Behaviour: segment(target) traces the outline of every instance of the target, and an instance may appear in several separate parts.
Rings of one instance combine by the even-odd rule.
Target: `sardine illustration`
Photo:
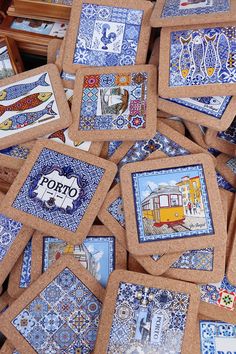
[[[64,144],[66,140],[64,132],[66,130],[64,129],[57,131],[51,134],[48,138],[49,139],[57,138],[60,139]]]
[[[200,36],[196,36],[193,40],[192,55],[195,68],[193,73],[192,75],[192,79],[196,78],[197,77],[201,77],[203,80],[205,77],[205,75],[203,71],[202,72],[202,67],[204,56],[203,58],[204,50],[203,41],[201,37]]]
[[[0,130],[16,130],[22,128],[23,128],[34,123],[42,117],[47,114],[55,116],[56,114],[53,110],[52,108],[54,101],[51,101],[43,110],[35,112],[27,112],[18,114],[12,117],[7,119],[3,122],[0,125]]]
[[[38,93],[32,94],[23,98],[16,102],[8,106],[0,105],[0,116],[4,114],[7,111],[22,111],[33,108],[38,106],[49,99],[52,95],[52,93],[50,92],[41,92],[43,93]]]
[[[32,90],[38,86],[49,86],[49,84],[45,81],[47,73],[44,73],[37,81],[29,83],[13,85],[14,86],[10,86],[1,91],[0,92],[0,101],[3,100],[9,100],[17,98],[25,95]]]
[[[219,105],[220,103],[220,101],[216,98],[211,96],[207,96],[205,97],[197,97],[191,98],[194,100],[201,103],[209,105]]]
[[[230,45],[228,39],[224,33],[221,33],[218,39],[217,47],[218,57],[219,55],[220,66],[219,77],[225,73],[230,74],[230,73],[227,67],[227,63],[229,58],[230,49]]]
[[[214,44],[215,38],[216,40],[216,35],[210,37],[206,35],[205,38],[207,43],[205,57],[205,66],[207,75],[210,77],[215,73],[216,67],[216,52]]]
[[[180,41],[182,46],[182,50],[181,50],[179,62],[180,72],[181,75],[185,80],[188,76],[190,71],[191,61],[189,45],[190,42],[192,37],[191,36],[186,39],[182,37],[180,37]]]

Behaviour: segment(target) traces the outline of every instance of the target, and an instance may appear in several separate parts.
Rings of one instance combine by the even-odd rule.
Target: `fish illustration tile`
[[[126,271],[126,272],[115,271],[111,276],[108,286],[107,293],[104,303],[104,310],[101,317],[97,340],[95,348],[95,354],[133,352],[148,352],[153,353],[159,350],[166,352],[173,352],[173,354],[187,354],[191,347],[191,352],[196,353],[196,348],[191,338],[191,334],[195,328],[198,305],[198,295],[196,286],[159,277],[155,277]],[[127,293],[129,297],[129,301],[127,301]]]
[[[47,273],[44,274],[15,302],[11,306],[1,317],[1,330],[19,352],[37,353],[57,350],[59,352],[79,352],[84,353],[92,351],[94,347],[104,294],[104,290],[96,280],[71,256],[63,256],[51,266]]]
[[[45,66],[35,69],[1,81],[0,92],[0,148],[3,149],[28,141],[65,127],[69,125],[71,121],[71,116],[68,104],[65,97],[62,84],[61,84],[58,70],[54,64],[49,64]]]
[[[185,97],[204,97],[206,94],[206,88],[209,88],[212,95],[219,96],[224,95],[226,91],[228,95],[235,95],[236,89],[235,80],[236,68],[234,64],[235,48],[235,27],[231,24],[226,23],[216,26],[213,25],[188,28],[183,28],[173,27],[162,30],[161,39],[161,48],[165,43],[169,43],[166,50],[161,51],[160,62],[160,76],[159,87],[160,95],[166,98]]]
[[[86,69],[84,68],[77,73],[73,104],[72,105],[73,122],[69,130],[69,134],[74,141],[80,138],[93,141],[100,140],[106,141],[111,140],[133,140],[146,138],[152,135],[156,127],[156,68],[151,65],[133,67],[128,66],[124,68],[109,67],[109,68]]]
[[[152,16],[150,20],[152,27],[161,27],[178,26],[198,24],[212,23],[216,23],[231,21],[235,18],[235,12],[236,6],[234,1],[226,0],[161,0],[156,3]]]
[[[82,65],[91,66],[121,66],[137,64],[144,64],[146,59],[150,29],[149,21],[152,9],[152,4],[140,1],[131,1],[127,2],[122,0],[115,6],[111,0],[104,0],[102,3],[97,1],[82,1],[77,0],[73,2],[70,22],[65,47],[65,54],[63,66],[63,70],[73,74],[76,70],[76,68]]]
[[[200,343],[200,354],[210,354],[219,353],[224,354],[226,353],[231,354],[235,353],[236,343],[236,325],[234,324],[217,321],[203,319],[199,321]],[[210,350],[209,348],[210,345]]]
[[[7,215],[13,215],[18,220],[30,225],[33,223],[34,227],[40,231],[46,233],[50,236],[57,235],[69,243],[73,244],[77,244],[83,240],[87,234],[112,182],[117,170],[116,166],[111,162],[104,160],[93,155],[55,142],[45,140],[36,142],[29,157],[17,177],[6,197],[4,207],[4,213]],[[90,182],[92,177],[93,183]]]
[[[220,203],[220,195],[216,193],[218,189],[215,174],[214,164],[211,157],[205,154],[175,157],[128,164],[122,167],[120,174],[126,224],[127,242],[128,250],[135,255],[150,255],[168,252],[173,252],[210,247],[215,243],[220,243],[220,235],[225,235],[224,215],[215,215],[215,203]]]

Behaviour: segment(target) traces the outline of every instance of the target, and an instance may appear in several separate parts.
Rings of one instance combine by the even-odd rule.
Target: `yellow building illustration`
[[[202,209],[203,209],[202,197],[201,190],[201,184],[199,176],[189,178],[189,176],[184,176],[181,181],[176,184],[179,188],[182,194],[183,198],[184,205],[186,205],[190,202],[193,204],[198,204],[201,210]]]

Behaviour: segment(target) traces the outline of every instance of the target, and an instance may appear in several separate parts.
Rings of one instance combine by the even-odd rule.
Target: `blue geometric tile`
[[[217,137],[226,141],[227,142],[234,144],[236,144],[236,118],[234,118],[234,121],[233,121],[228,129],[224,131],[218,132]]]
[[[95,193],[104,173],[104,169],[49,149],[43,148],[34,165],[12,205],[15,208],[71,231],[75,233]],[[52,193],[52,186],[48,186],[47,182],[59,183],[58,186],[62,184],[62,177],[63,179],[73,183],[73,188],[64,185],[64,191],[60,189],[60,191]],[[53,174],[54,179],[51,178],[50,174]]]
[[[123,202],[121,197],[119,197],[114,201],[112,202],[108,208],[108,212],[117,220],[122,227],[125,227],[125,219],[123,209]]]
[[[22,268],[21,267],[20,282],[19,287],[22,288],[26,288],[30,285],[31,279],[31,269],[32,251],[32,239],[30,239],[30,240],[26,246],[23,253]]]
[[[180,354],[185,330],[190,298],[188,294],[156,288],[151,288],[129,283],[120,282],[117,296],[116,303],[107,352],[108,354],[121,353],[171,353]],[[152,330],[156,327],[156,331]]]
[[[24,146],[18,145],[14,145],[16,146],[9,147],[5,149],[0,150],[0,156],[1,154],[5,155],[19,159],[23,159],[23,160],[27,159],[27,157],[30,151],[30,149]]]
[[[213,270],[214,254],[214,248],[208,248],[204,249],[194,250],[188,251],[183,253],[179,259],[172,264],[171,268],[178,269],[189,269],[194,270],[211,271]]]
[[[204,0],[200,1],[182,0],[166,0],[163,9],[161,16],[163,18],[175,16],[186,16],[193,15],[210,14],[220,12],[226,12],[230,10],[230,0]]]
[[[22,224],[11,219],[1,214],[0,215],[0,264],[4,259],[11,246],[21,230],[23,225]]]
[[[74,353],[88,354],[94,349],[99,319],[101,311],[101,303],[85,285],[66,267],[61,273],[57,275],[53,281],[24,309],[12,320],[12,324],[32,347],[38,354],[54,353],[59,354]]]
[[[143,10],[134,10],[116,7],[105,6],[92,4],[82,4],[82,8],[74,54],[73,63],[92,66],[106,66],[129,65],[135,64],[141,26],[143,14]]]

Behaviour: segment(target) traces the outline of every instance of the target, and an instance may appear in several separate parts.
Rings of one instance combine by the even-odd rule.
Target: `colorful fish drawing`
[[[60,139],[64,144],[66,141],[65,135],[64,133],[65,129],[64,129],[57,131],[51,134],[48,138],[49,139],[57,138]]]
[[[27,112],[18,114],[12,117],[7,119],[3,122],[0,125],[0,130],[16,130],[22,128],[23,128],[34,123],[46,114],[47,114],[55,116],[56,114],[53,110],[52,108],[54,101],[51,101],[43,110],[35,112]]]
[[[207,43],[205,55],[205,66],[207,75],[210,77],[215,73],[216,68],[216,64],[217,60],[215,47],[214,42],[216,38],[216,34],[211,37],[205,35],[205,38]]]
[[[221,33],[218,39],[217,47],[218,57],[219,55],[220,66],[219,77],[224,74],[230,74],[230,73],[227,67],[227,63],[229,58],[230,50],[230,45],[228,39],[224,33]]]
[[[52,95],[52,93],[50,92],[41,92],[43,93],[38,93],[32,94],[23,98],[16,102],[8,106],[0,105],[0,116],[4,114],[7,111],[22,111],[36,107],[49,99]]]
[[[47,73],[44,73],[37,81],[29,83],[13,85],[14,86],[10,86],[1,91],[0,92],[0,101],[3,100],[8,100],[15,99],[21,96],[23,96],[38,86],[49,86],[49,84],[45,81]]]
[[[198,35],[193,40],[192,55],[195,68],[193,73],[192,75],[192,79],[199,77],[201,77],[203,80],[205,77],[205,75],[202,69],[204,49],[202,37]]]
[[[179,64],[181,76],[185,79],[188,77],[190,71],[191,61],[189,45],[190,42],[192,37],[190,35],[190,37],[186,39],[182,37],[180,37],[180,41],[182,46],[182,49],[180,55]]]
[[[200,103],[206,104],[209,105],[219,105],[220,103],[221,102],[214,97],[208,96],[206,97],[197,97],[191,98],[194,100]]]

